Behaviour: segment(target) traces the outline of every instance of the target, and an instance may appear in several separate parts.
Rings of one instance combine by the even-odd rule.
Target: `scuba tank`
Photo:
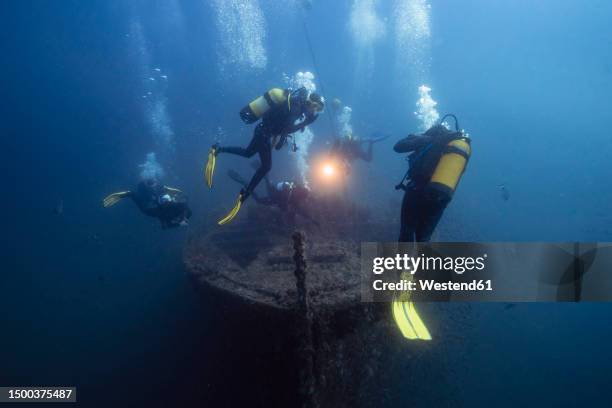
[[[458,121],[455,115],[449,114],[443,117],[439,123],[425,132],[435,137],[436,128],[442,128],[446,134],[441,137],[451,140],[444,145],[439,145],[434,141],[420,149],[408,158],[410,164],[409,168],[401,182],[396,186],[396,190],[407,188],[406,181],[424,185],[429,189],[441,192],[445,196],[451,198],[467,165],[471,153],[470,138],[459,129]],[[448,131],[442,124],[447,117],[455,118],[455,133]]]
[[[251,124],[255,122],[259,119],[274,106],[283,103],[288,100],[289,91],[278,88],[273,88],[268,91],[251,102],[240,111],[240,116],[244,123]]]
[[[471,155],[470,138],[460,130],[457,118],[452,113],[444,116],[440,122],[442,124],[447,117],[453,117],[455,120],[455,128],[458,136],[446,144],[442,151],[442,154],[428,184],[428,188],[442,192],[450,198],[453,194],[467,165],[467,163]]]

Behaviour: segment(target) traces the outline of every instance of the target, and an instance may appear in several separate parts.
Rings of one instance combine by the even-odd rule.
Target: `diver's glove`
[[[130,195],[132,193],[129,191],[122,191],[124,192],[119,192],[113,193],[104,198],[103,202],[103,206],[104,208],[108,208],[114,205],[122,199]]]

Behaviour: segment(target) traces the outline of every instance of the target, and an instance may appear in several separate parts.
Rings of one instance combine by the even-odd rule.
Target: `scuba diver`
[[[405,190],[401,212],[401,226],[399,242],[428,242],[446,207],[451,200],[471,154],[471,143],[469,137],[460,128],[456,115],[448,114],[438,123],[420,135],[410,135],[396,143],[394,150],[399,153],[411,153],[408,158],[410,167],[403,179],[395,188]],[[392,311],[394,319],[403,336],[411,340],[431,340],[432,338],[425,324],[417,313],[414,302],[410,301],[409,292],[395,293],[392,305]],[[455,132],[448,130],[443,124],[447,116],[455,119]],[[400,276],[404,279],[412,279],[407,272],[402,272]]]
[[[162,185],[156,179],[147,179],[138,183],[137,188],[133,191],[124,191],[111,194],[102,200],[104,208],[108,208],[114,205],[121,200],[128,197],[132,199],[142,213],[159,219],[161,224],[162,229],[174,228],[181,226],[187,226],[192,213],[187,203],[187,198],[181,190]]]
[[[408,158],[409,164],[409,169],[404,178],[395,188],[405,191],[402,204],[399,242],[425,242],[429,241],[434,230],[440,220],[445,209],[451,200],[471,154],[470,139],[459,127],[456,115],[448,114],[442,118],[439,124],[435,125],[420,135],[410,135],[396,143],[394,150],[398,153],[411,153]],[[447,117],[455,118],[455,131],[450,131],[442,124]]]
[[[388,135],[371,138],[367,139],[355,137],[351,131],[347,131],[344,136],[337,137],[328,152],[322,170],[322,174],[327,178],[335,178],[338,184],[337,190],[347,201],[350,195],[349,192],[349,179],[351,174],[353,163],[357,160],[362,160],[368,163],[372,161],[373,155],[373,145],[386,139]],[[363,144],[367,144],[367,149],[363,148]]]
[[[382,136],[368,139],[364,139],[353,136],[352,131],[344,137],[337,138],[331,148],[330,153],[332,156],[340,158],[344,162],[346,167],[350,169],[350,166],[355,160],[360,159],[366,162],[371,162],[373,157],[373,144],[377,143],[386,139],[389,136]],[[367,149],[365,150],[362,148],[363,144],[367,144]]]
[[[341,99],[335,98],[331,102],[332,112],[335,116],[336,127],[333,128],[337,135],[329,152],[333,162],[335,162],[343,169],[346,174],[350,173],[351,166],[354,161],[359,159],[367,162],[371,162],[373,157],[373,144],[384,140],[389,136],[376,137],[368,139],[360,138],[354,135],[351,123],[352,111],[351,107],[343,105]],[[368,146],[364,149],[364,143]]]
[[[262,120],[255,128],[252,139],[246,148],[238,147],[221,147],[217,143],[212,146],[209,152],[205,173],[207,186],[212,187],[214,171],[216,164],[216,156],[220,153],[227,153],[249,158],[258,153],[260,158],[261,164],[246,187],[241,190],[234,208],[217,223],[221,225],[231,221],[237,214],[242,203],[250,196],[257,185],[270,170],[272,165],[272,147],[279,151],[284,145],[290,134],[299,131],[304,131],[305,127],[314,122],[324,108],[325,102],[324,97],[303,87],[296,90],[273,88],[244,107],[240,112],[241,119],[248,124],[254,123],[260,119]],[[293,149],[297,149],[294,142]]]
[[[281,212],[287,215],[287,220],[290,225],[294,225],[297,214],[318,226],[319,224],[316,220],[312,218],[306,209],[307,204],[310,198],[310,190],[307,185],[286,181],[282,181],[276,184],[271,183],[266,175],[264,179],[267,195],[264,197],[259,196],[254,190],[251,194],[255,202],[261,205],[272,206],[278,207]],[[246,188],[247,182],[235,170],[228,170],[228,176],[234,181]]]

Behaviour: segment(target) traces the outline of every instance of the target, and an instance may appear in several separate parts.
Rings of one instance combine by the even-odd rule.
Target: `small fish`
[[[64,205],[63,200],[60,199],[56,204],[56,205],[53,211],[55,215],[62,215],[64,210]]]
[[[159,68],[154,68],[154,71],[159,72],[161,72],[161,69]]]
[[[510,197],[510,194],[505,184],[501,184],[497,186],[499,188],[502,200],[504,201],[508,201]]]
[[[168,76],[167,78],[167,75],[161,75],[160,77],[165,80],[167,80]]]

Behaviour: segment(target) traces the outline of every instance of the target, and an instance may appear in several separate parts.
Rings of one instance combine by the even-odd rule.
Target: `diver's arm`
[[[397,142],[394,146],[394,151],[398,153],[408,153],[416,150],[432,142],[432,137],[427,135],[412,135],[412,134]]]
[[[167,191],[171,193],[183,193],[180,189],[174,188],[167,186],[163,186],[163,188]]]
[[[181,193],[183,192],[179,189],[167,186],[164,186],[164,189],[170,192]]]
[[[299,123],[290,125],[286,131],[287,135],[301,130],[302,132],[305,128],[305,127],[312,123],[317,119],[318,115],[306,115],[305,119]]]

